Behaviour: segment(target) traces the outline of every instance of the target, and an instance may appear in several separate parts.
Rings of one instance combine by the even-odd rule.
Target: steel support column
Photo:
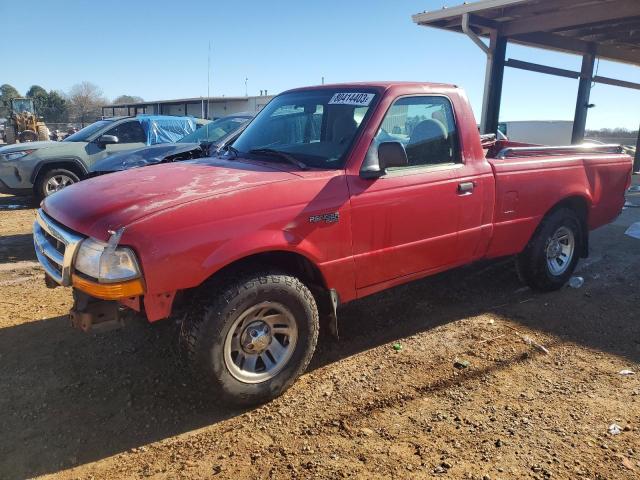
[[[636,150],[635,154],[633,171],[634,173],[639,172],[640,172],[640,126],[639,128],[638,137],[636,145]]]
[[[481,120],[481,129],[482,133],[496,133],[498,128],[503,83],[507,38],[499,36],[497,33],[493,33],[490,38],[490,42],[489,49],[487,53],[487,60],[483,102]]]
[[[590,96],[591,85],[593,80],[593,76],[595,61],[595,54],[585,54],[583,57],[577,98],[574,119],[572,135],[572,144],[580,144],[584,139]]]

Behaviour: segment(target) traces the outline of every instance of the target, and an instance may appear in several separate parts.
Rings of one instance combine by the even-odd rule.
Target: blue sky
[[[74,83],[87,80],[99,85],[109,99],[124,94],[138,95],[147,100],[205,96],[207,91],[207,43],[212,42],[212,95],[244,95],[247,76],[249,94],[257,94],[262,88],[274,93],[296,86],[318,84],[324,75],[326,82],[377,80],[412,80],[456,83],[467,90],[478,118],[481,104],[485,62],[483,53],[466,36],[417,26],[411,22],[411,14],[459,4],[462,0],[272,1],[167,1],[104,0],[98,1],[59,0],[54,8],[49,1],[30,0],[28,19],[3,22],[2,30],[0,82],[12,84],[23,94],[34,82],[48,89],[68,90]],[[552,119],[572,119],[578,81],[511,69],[506,69],[501,120]],[[596,84],[590,100],[597,106],[590,111],[588,128],[616,127],[637,128],[640,121],[640,91]],[[510,45],[507,52],[508,57],[577,70],[581,66],[579,57]],[[640,82],[640,68],[602,61],[598,74]],[[0,5],[0,18],[7,20],[22,10],[17,3],[3,1]],[[6,40],[20,38],[19,47]]]

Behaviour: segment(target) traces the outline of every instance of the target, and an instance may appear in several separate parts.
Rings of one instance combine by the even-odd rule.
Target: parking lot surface
[[[340,341],[324,336],[308,372],[282,397],[256,410],[224,409],[191,377],[178,355],[175,323],[168,321],[153,326],[134,320],[123,329],[92,336],[71,329],[66,315],[71,304],[70,289],[47,289],[33,251],[30,233],[35,211],[28,199],[0,195],[0,479],[41,476],[56,478],[370,478],[639,478],[640,469],[640,240],[623,235],[628,226],[640,220],[640,208],[628,207],[615,222],[592,233],[591,256],[578,266],[585,285],[547,294],[534,293],[520,284],[510,260],[455,270],[346,305],[340,311]],[[629,194],[629,201],[640,205],[640,193]],[[608,433],[613,423],[621,428],[619,434]],[[621,370],[632,370],[636,375],[621,375]]]

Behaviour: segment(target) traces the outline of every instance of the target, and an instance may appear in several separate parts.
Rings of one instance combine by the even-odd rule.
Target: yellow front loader
[[[49,131],[45,123],[36,114],[33,100],[29,98],[13,98],[11,101],[11,109],[9,119],[5,127],[4,139],[7,144],[12,144],[18,141],[22,143],[40,140],[49,140]]]

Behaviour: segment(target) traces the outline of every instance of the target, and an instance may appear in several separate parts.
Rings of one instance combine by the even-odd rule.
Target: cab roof
[[[398,88],[405,89],[410,89],[415,88],[417,92],[427,89],[454,89],[459,87],[457,85],[442,83],[426,82],[404,81],[373,81],[369,82],[360,82],[338,83],[301,87],[288,90],[282,93],[310,90],[330,89],[341,88],[364,88],[375,89],[381,91]]]

